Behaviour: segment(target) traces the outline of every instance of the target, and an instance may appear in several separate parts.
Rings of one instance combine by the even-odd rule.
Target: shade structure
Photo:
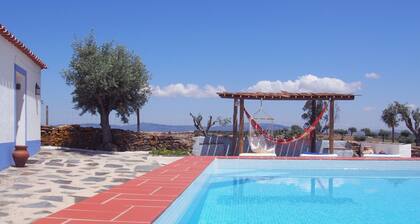
[[[222,98],[233,99],[258,100],[354,100],[356,95],[352,94],[334,93],[322,93],[300,92],[295,92],[297,93],[283,91],[281,92],[222,92],[216,93]]]
[[[221,98],[234,100],[233,115],[233,138],[235,153],[239,154],[244,152],[244,111],[245,109],[244,104],[245,100],[281,100],[285,101],[290,100],[312,101],[312,115],[313,113],[312,121],[315,120],[316,101],[319,100],[329,101],[330,108],[329,109],[329,118],[334,117],[334,104],[336,100],[350,101],[355,99],[356,95],[353,94],[337,93],[302,92],[291,92],[282,91],[278,92],[221,92],[217,93]],[[329,119],[329,152],[333,154],[334,146],[334,119]],[[311,135],[311,151],[315,152],[316,134],[314,130]],[[238,107],[239,109],[239,123],[237,120]],[[238,131],[238,122],[239,124],[239,134]]]

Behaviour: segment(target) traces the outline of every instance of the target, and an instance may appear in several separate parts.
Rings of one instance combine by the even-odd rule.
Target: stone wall
[[[191,150],[193,143],[192,136],[193,138],[193,133],[140,133],[117,129],[112,129],[113,139],[113,143],[115,146],[114,150],[119,151],[148,151],[153,148],[174,150],[183,149]],[[47,126],[41,127],[41,144],[44,145],[58,146],[74,148],[93,149],[100,149],[101,143],[101,129],[86,127],[81,127],[78,125],[56,126],[58,127]]]
[[[420,146],[412,146],[412,157],[420,157]]]

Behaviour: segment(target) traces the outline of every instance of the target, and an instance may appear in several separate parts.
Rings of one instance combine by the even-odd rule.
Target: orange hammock
[[[261,125],[257,123],[255,119],[250,115],[246,109],[244,111],[251,125],[257,133],[264,136],[266,140],[278,145],[284,144],[288,144],[299,140],[304,138],[309,135],[312,131],[314,131],[325,113],[327,109],[327,103],[325,103],[323,108],[321,112],[315,120],[309,127],[305,129],[303,133],[299,135],[292,138],[286,138],[288,139],[282,138],[278,138],[271,135],[265,130],[263,129]]]

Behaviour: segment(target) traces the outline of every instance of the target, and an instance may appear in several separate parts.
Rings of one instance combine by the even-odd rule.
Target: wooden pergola
[[[316,101],[319,100],[329,101],[329,117],[334,118],[334,102],[338,100],[348,101],[355,99],[355,95],[351,94],[329,93],[298,93],[286,92],[282,92],[271,93],[263,92],[224,92],[216,93],[222,98],[233,99],[233,122],[232,120],[233,128],[233,146],[235,154],[239,154],[244,152],[244,109],[245,111],[244,102],[246,100],[289,100],[312,101],[312,121],[316,120]],[[329,119],[329,152],[333,154],[334,148],[334,119]],[[316,148],[316,133],[314,130],[311,134],[311,152],[315,152]],[[239,108],[239,133],[238,130],[238,106]]]

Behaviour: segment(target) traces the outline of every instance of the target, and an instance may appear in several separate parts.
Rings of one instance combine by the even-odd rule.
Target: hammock
[[[323,108],[321,112],[315,120],[310,126],[305,129],[303,133],[295,137],[291,138],[278,138],[273,136],[263,129],[261,125],[257,123],[255,119],[250,115],[246,109],[244,110],[247,117],[249,121],[251,127],[256,133],[261,136],[249,136],[251,149],[253,149],[253,145],[258,151],[275,151],[271,146],[269,150],[267,147],[268,143],[264,143],[264,141],[277,145],[288,144],[292,143],[304,138],[309,135],[313,131],[314,131],[325,113],[327,109],[327,104],[325,103]],[[258,147],[262,145],[265,145],[259,150]],[[250,129],[250,134],[252,132]]]

